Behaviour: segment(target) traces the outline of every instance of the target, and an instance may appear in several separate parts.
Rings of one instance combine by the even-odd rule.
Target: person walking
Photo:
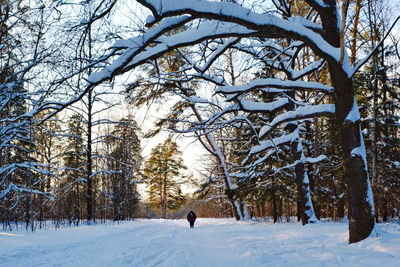
[[[194,223],[196,219],[197,218],[195,213],[191,210],[188,214],[187,216],[187,220],[188,220],[190,224],[190,228],[194,228]]]

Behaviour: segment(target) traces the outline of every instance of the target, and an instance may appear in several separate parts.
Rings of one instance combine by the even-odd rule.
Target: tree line
[[[166,217],[167,210],[180,207],[184,201],[178,185],[169,176],[177,176],[181,167],[180,159],[171,159],[174,165],[168,166],[160,155],[167,150],[176,150],[169,141],[156,147],[141,174],[140,142],[136,125],[131,117],[115,122],[98,118],[96,114],[113,106],[107,95],[117,82],[126,89],[121,93],[129,104],[136,107],[167,101],[174,103],[171,112],[157,122],[149,137],[163,130],[196,137],[209,156],[203,159],[201,173],[206,178],[197,193],[203,206],[216,211],[211,214],[231,215],[240,220],[271,215],[275,223],[283,217],[295,216],[305,224],[317,222],[320,218],[349,219],[349,242],[357,242],[367,237],[377,221],[399,217],[400,134],[399,129],[399,40],[392,27],[399,20],[392,20],[386,1],[254,1],[186,1],[178,6],[175,1],[138,1],[147,11],[130,10],[137,16],[149,15],[145,22],[137,21],[125,28],[123,22],[112,19],[124,5],[134,7],[132,3],[108,0],[79,3],[56,1],[38,1],[26,8],[23,1],[4,2],[2,6],[1,37],[1,125],[2,141],[1,148],[0,196],[3,222],[53,219],[88,220],[112,218],[119,220],[134,217],[133,210],[138,201],[135,180],[148,179],[151,183],[150,199],[153,207]],[[40,147],[61,145],[52,138],[67,140],[67,149],[43,148],[44,153],[37,152]],[[57,115],[67,111],[76,114],[69,118],[68,124],[58,124]],[[103,124],[105,132],[93,134]],[[125,78],[127,73],[134,73],[134,77]],[[46,205],[55,210],[50,214]]]

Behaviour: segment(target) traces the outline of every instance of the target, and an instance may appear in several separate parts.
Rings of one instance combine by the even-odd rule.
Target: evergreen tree
[[[182,154],[179,150],[177,144],[169,137],[164,143],[160,144],[153,148],[149,159],[145,162],[144,169],[144,175],[146,176],[149,187],[150,199],[153,209],[157,210],[161,210],[161,217],[166,219],[167,210],[177,210],[185,200],[181,190],[180,185],[179,178],[182,177],[180,171],[187,169],[183,164]]]
[[[115,126],[110,139],[111,145],[113,148],[110,157],[112,158],[111,175],[113,211],[114,215],[114,221],[133,218],[139,199],[139,194],[137,190],[137,183],[141,177],[139,172],[142,161],[140,141],[138,134],[139,130],[136,122],[131,115],[130,115],[123,119]]]
[[[56,187],[54,185],[60,173],[63,153],[61,129],[62,122],[57,115],[41,124],[35,125],[35,141],[36,153],[35,158],[43,167],[43,172],[40,177],[38,185],[39,189],[43,194],[39,196],[39,213],[38,217],[39,223],[39,227],[42,227],[42,223],[49,219],[53,218],[55,214],[51,204],[53,199],[45,196],[53,196],[56,191]],[[39,120],[50,114],[50,111],[46,111],[40,114],[34,119]]]
[[[86,195],[84,191],[84,184],[86,183],[85,170],[85,149],[83,141],[84,140],[83,123],[81,116],[75,113],[68,121],[68,131],[69,131],[64,159],[65,169],[62,182],[58,186],[62,189],[58,196],[58,204],[63,211],[61,215],[63,219],[68,219],[69,223],[73,223],[78,224],[81,219],[82,219],[84,208],[83,204],[86,198]]]

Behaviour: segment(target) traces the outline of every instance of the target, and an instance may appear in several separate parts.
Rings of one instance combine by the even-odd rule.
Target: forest
[[[298,0],[225,0],[217,1],[195,0],[75,0],[0,0],[0,221],[4,231],[22,227],[32,231],[50,224],[54,226],[88,224],[144,218],[183,218],[190,208],[195,209],[199,217],[225,218],[232,217],[239,221],[272,219],[273,223],[299,221],[305,226],[323,220],[348,220],[350,244],[368,238],[376,223],[400,219],[400,18],[400,2],[381,0]],[[189,173],[184,163],[179,140],[193,137],[205,151],[199,157],[195,175]],[[136,115],[139,111],[164,106],[169,111],[151,115],[155,119],[147,131]],[[149,156],[143,154],[144,142],[155,142]],[[193,194],[184,194],[182,185],[197,189]],[[155,141],[163,133],[169,135],[166,139]],[[140,190],[140,185],[146,188],[146,194]]]

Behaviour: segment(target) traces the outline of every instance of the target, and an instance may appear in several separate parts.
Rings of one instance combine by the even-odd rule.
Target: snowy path
[[[125,222],[118,225],[98,225],[73,227],[56,230],[39,230],[34,234],[24,231],[5,232],[0,230],[0,266],[166,266],[288,266],[293,265],[300,266],[400,266],[400,226],[395,224],[379,225],[380,237],[367,239],[359,244],[347,245],[347,225],[343,223],[323,223],[303,227],[299,224],[238,223],[230,219],[198,219],[194,229],[190,229],[187,222],[183,220],[140,220],[132,222]]]

